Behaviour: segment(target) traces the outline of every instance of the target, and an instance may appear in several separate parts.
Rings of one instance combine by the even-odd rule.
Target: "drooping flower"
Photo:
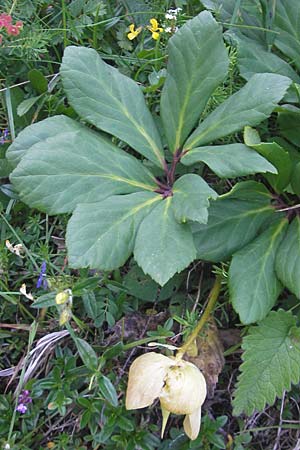
[[[154,352],[150,352],[137,358],[130,367],[128,384],[126,396],[126,409],[137,409],[146,407],[152,404],[155,399],[159,397],[163,415],[162,436],[170,413],[185,415],[183,426],[186,433],[191,440],[196,439],[199,433],[201,421],[201,408],[206,396],[206,382],[204,376],[197,367],[193,364],[183,360],[178,360]]]
[[[1,13],[0,16],[0,27],[6,27],[11,24],[12,24],[12,19],[11,15],[5,13]]]
[[[18,26],[11,24],[10,24],[6,26],[7,34],[9,35],[16,36],[20,34],[20,28]]]
[[[150,21],[151,26],[147,26],[148,30],[152,33],[152,37],[154,40],[158,40],[159,37],[161,32],[163,32],[163,28],[162,28],[158,26],[158,22],[155,18],[151,18]]]
[[[131,40],[135,39],[140,33],[142,31],[142,27],[141,26],[136,29],[134,24],[129,25],[129,27],[130,32],[127,35],[128,39]]]

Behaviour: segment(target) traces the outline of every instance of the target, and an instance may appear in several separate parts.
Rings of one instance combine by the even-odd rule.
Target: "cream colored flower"
[[[19,290],[20,292],[20,293],[30,300],[34,301],[34,298],[32,294],[33,293],[28,293],[27,290],[26,285],[24,282]]]
[[[183,360],[178,360],[154,352],[150,352],[137,358],[130,367],[128,384],[126,396],[126,409],[137,409],[146,407],[152,404],[155,399],[159,397],[162,410],[163,419],[162,436],[170,413],[186,415],[183,423],[185,432],[192,440],[196,439],[199,433],[201,420],[201,407],[206,397],[206,382],[204,377],[198,368],[193,364]]]
[[[21,244],[12,245],[8,239],[7,241],[6,239],[5,244],[9,251],[15,254],[20,257],[22,257],[21,253],[24,251],[23,245]]]

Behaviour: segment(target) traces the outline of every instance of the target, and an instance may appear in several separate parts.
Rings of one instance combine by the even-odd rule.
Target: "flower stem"
[[[189,348],[193,343],[206,323],[209,319],[211,314],[218,299],[221,287],[221,276],[217,274],[215,281],[208,298],[208,302],[205,310],[200,319],[198,323],[190,335],[185,343],[181,346],[177,352],[176,357],[177,360],[182,358]]]

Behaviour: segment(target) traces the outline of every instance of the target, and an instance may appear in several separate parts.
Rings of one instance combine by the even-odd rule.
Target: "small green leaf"
[[[96,133],[69,119],[65,124],[70,124],[70,128],[66,125],[65,132],[41,140],[26,151],[17,167],[12,173],[10,179],[19,192],[22,200],[26,203],[52,214],[67,212],[71,212],[78,203],[88,203],[100,201],[113,194],[129,193],[144,190],[154,191],[156,186],[153,176],[137,159],[115,146],[102,135]]]
[[[278,143],[274,142],[267,142],[263,143],[258,141],[260,141],[258,133],[250,127],[245,127],[244,134],[244,138],[246,145],[247,145],[254,149],[276,167],[278,174],[266,174],[265,177],[269,182],[274,189],[278,192],[282,192],[285,187],[289,184],[292,170],[292,162],[289,153],[282,147]]]
[[[24,115],[38,102],[41,97],[42,99],[43,94],[41,94],[41,95],[29,98],[24,100],[19,104],[17,108],[17,112],[18,116],[22,117]]]
[[[98,358],[95,352],[88,342],[80,338],[76,338],[74,341],[76,345],[79,354],[85,366],[90,370],[94,372],[97,370],[98,362]]]
[[[46,78],[45,77],[42,73],[42,72],[36,69],[33,69],[28,72],[28,78],[35,90],[40,94],[41,94],[47,91],[48,87],[48,83]]]
[[[104,270],[112,270],[123,265],[129,257],[133,251],[136,233],[140,223],[144,218],[148,214],[158,201],[162,199],[160,195],[148,192],[138,192],[133,194],[118,196],[111,196],[102,202],[89,204],[79,204],[76,208],[69,222],[67,230],[67,243],[70,267],[85,267],[98,268]]]
[[[80,116],[100,129],[112,134],[129,144],[134,149],[157,165],[163,168],[164,156],[160,137],[150,112],[147,107],[141,90],[135,81],[123,75],[115,68],[105,63],[94,49],[81,47],[70,46],[65,49],[61,71],[64,88],[70,103]]]
[[[55,298],[56,294],[55,292],[52,292],[48,293],[38,297],[31,305],[32,308],[44,308],[52,306],[56,305],[55,304]]]
[[[219,197],[216,201],[212,202],[209,211],[208,221],[205,225],[194,223],[192,225],[192,230],[197,251],[198,258],[213,262],[226,261],[238,250],[243,247],[256,237],[265,221],[274,214],[274,210],[270,204],[270,196],[261,184],[253,182],[243,182],[236,185],[229,193]]]
[[[300,299],[300,217],[297,215],[288,227],[286,235],[280,245],[277,252],[275,266],[277,275],[280,281],[294,294]]]
[[[287,221],[285,218],[279,220],[248,245],[234,254],[232,260],[229,271],[229,287],[231,300],[235,311],[239,314],[242,324],[249,324],[264,319],[274,305],[280,292],[282,287],[276,276],[275,269],[275,258],[278,247],[284,236],[287,226]]]
[[[272,312],[257,326],[250,328],[249,333],[243,340],[242,347],[244,351],[243,356],[243,363],[240,367],[241,373],[239,376],[234,401],[233,399],[234,413],[237,417],[243,412],[251,416],[255,410],[263,411],[267,404],[272,405],[277,397],[282,397],[284,389],[288,391],[291,389],[291,384],[298,384],[300,380],[300,344],[298,340],[293,339],[293,330],[297,329],[299,336],[299,328],[295,326],[298,319],[289,312],[281,310],[276,312]]]
[[[175,217],[180,222],[186,222],[187,220],[196,221],[202,223],[207,223],[208,217],[209,198],[216,199],[218,195],[201,177],[195,174],[185,174],[175,182],[173,188],[173,194],[172,205]]]
[[[161,98],[161,114],[165,132],[169,145],[170,150],[174,152],[180,147],[198,120],[209,98],[215,89],[225,78],[228,68],[228,55],[223,41],[221,26],[217,23],[209,12],[203,11],[197,16],[190,20],[172,36],[168,43],[167,53],[168,57],[167,75]]]
[[[116,390],[109,378],[103,375],[98,379],[98,384],[101,395],[113,406],[116,407],[118,406],[118,399]]]
[[[266,73],[264,74],[256,74],[249,80],[245,86],[226,100],[213,111],[199,126],[192,134],[184,145],[184,150],[189,150],[196,147],[201,146],[238,131],[247,125],[254,126],[266,119],[273,111],[277,103],[281,100],[291,83],[290,79],[280,75]]]
[[[243,144],[228,144],[230,145],[207,146],[206,147],[194,148],[188,152],[182,158],[181,162],[186,165],[191,165],[201,161],[206,163],[219,177],[223,178],[243,176],[260,172],[266,172],[277,173],[276,168],[271,164],[267,160],[245,145]]]
[[[192,233],[188,224],[179,224],[174,217],[173,210],[171,206],[172,198],[169,197],[158,204],[145,218],[142,222],[138,230],[134,251],[134,255],[137,262],[146,274],[148,274],[158,283],[162,286],[177,272],[179,272],[186,268],[196,257],[196,250],[193,241]]]

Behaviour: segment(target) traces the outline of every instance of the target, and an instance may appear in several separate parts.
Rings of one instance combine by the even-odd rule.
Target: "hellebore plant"
[[[241,130],[245,125],[254,126],[269,116],[292,82],[286,77],[270,73],[256,75],[241,89],[222,103],[208,116],[201,118],[210,96],[227,75],[229,60],[222,36],[222,30],[209,12],[204,11],[187,23],[169,40],[167,73],[161,96],[160,118],[154,118],[146,105],[141,89],[136,83],[102,60],[94,49],[70,46],[66,48],[61,68],[62,81],[70,103],[82,120],[128,144],[130,150],[126,152],[112,142],[107,136],[65,116],[50,117],[23,130],[8,149],[6,156],[15,168],[10,179],[24,202],[50,214],[73,213],[67,228],[68,265],[74,268],[85,267],[112,270],[123,265],[132,254],[142,269],[162,286],[176,273],[184,270],[198,255],[193,236],[192,224],[207,224],[209,199],[216,199],[218,195],[199,174],[195,164],[203,161],[220,177],[237,177],[260,172],[276,173],[276,168],[256,151],[244,144],[208,145],[223,137]],[[189,174],[183,166],[192,166]],[[160,119],[162,127],[158,128],[156,124]]]

